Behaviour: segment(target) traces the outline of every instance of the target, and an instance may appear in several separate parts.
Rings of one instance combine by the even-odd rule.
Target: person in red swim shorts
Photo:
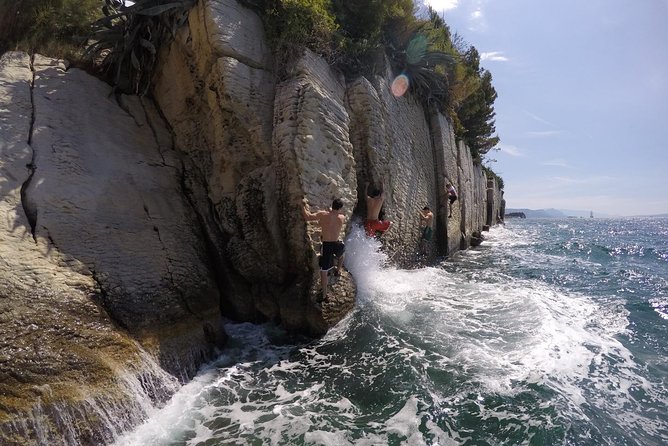
[[[382,187],[381,185],[381,189],[374,188],[370,189],[368,182],[366,185],[366,196],[367,217],[364,224],[366,235],[370,237],[380,236],[388,230],[391,225],[390,221],[379,220],[379,216],[384,200],[384,195]]]

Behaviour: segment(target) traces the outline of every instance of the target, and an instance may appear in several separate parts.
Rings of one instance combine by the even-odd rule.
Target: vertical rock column
[[[356,160],[360,160],[357,175],[359,184],[358,197],[359,201],[358,210],[360,219],[364,219],[366,215],[364,184],[368,181],[378,186],[383,182],[385,200],[380,217],[392,221],[392,227],[381,238],[389,256],[395,263],[409,265],[417,260],[421,234],[419,211],[426,205],[438,209],[438,194],[436,178],[436,160],[429,128],[422,105],[409,95],[395,97],[390,91],[391,73],[387,72],[386,77],[375,77],[372,83],[365,78],[356,79],[347,86],[347,104],[351,119],[351,141],[354,147]],[[439,222],[435,221],[435,229],[438,233]]]
[[[442,254],[449,255],[453,254],[460,249],[460,231],[457,223],[458,219],[454,219],[455,211],[452,218],[448,217],[450,209],[445,183],[450,182],[457,187],[459,175],[457,155],[458,149],[451,124],[443,114],[434,111],[431,115],[431,121],[432,136],[437,163],[437,170],[436,181],[438,192],[438,207],[435,217],[439,223],[437,227],[442,229],[437,232]],[[455,203],[457,210],[459,204]]]
[[[155,80],[154,94],[161,109],[174,131],[176,146],[184,155],[185,183],[188,193],[208,236],[210,256],[216,270],[226,315],[243,320],[281,320],[280,296],[295,285],[287,250],[283,202],[277,180],[272,147],[272,126],[275,83],[272,68],[272,56],[265,42],[261,19],[254,13],[235,0],[200,1],[189,14],[188,27],[181,30],[173,43],[160,56],[162,66]]]
[[[341,198],[344,204],[343,210],[349,224],[356,201],[357,184],[352,146],[349,140],[349,117],[343,104],[345,88],[324,60],[307,51],[305,55],[294,68],[289,79],[278,86],[275,103],[273,140],[280,195],[284,198],[282,220],[287,232],[287,241],[290,263],[303,269],[294,272],[301,278],[298,292],[293,295],[284,295],[280,302],[282,320],[288,327],[303,326],[305,315],[308,331],[320,335],[346,315],[354,305],[354,288],[351,277],[346,273],[330,287],[327,299],[320,305],[314,304],[320,293],[320,284],[317,256],[321,242],[317,226],[303,221],[302,208],[305,198],[312,211],[329,209],[334,198]]]

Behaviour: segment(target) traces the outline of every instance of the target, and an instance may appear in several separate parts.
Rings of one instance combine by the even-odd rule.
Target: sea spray
[[[370,445],[549,444],[597,445],[660,445],[668,441],[666,378],[666,321],[652,302],[667,294],[666,262],[650,252],[666,252],[664,245],[616,251],[618,239],[599,236],[621,228],[616,222],[523,221],[492,229],[483,245],[442,264],[408,271],[390,267],[379,241],[354,231],[347,240],[346,265],[357,282],[358,304],[355,310],[321,339],[304,344],[273,344],[275,327],[227,323],[231,345],[217,361],[208,365],[167,404],[136,430],[118,439],[116,445],[278,444]],[[634,246],[647,222],[636,229],[627,222],[621,222],[628,234],[623,246]]]
[[[5,424],[10,438],[30,438],[33,444],[48,446],[66,446],[82,444],[109,444],[123,432],[136,426],[138,422],[147,418],[155,411],[155,407],[165,402],[177,391],[180,386],[176,379],[164,371],[157,363],[153,357],[144,351],[137,344],[137,361],[127,368],[119,370],[115,369],[113,376],[117,383],[106,388],[90,386],[84,383],[75,388],[67,388],[68,394],[65,402],[61,398],[63,390],[56,385],[45,385],[34,388],[36,395],[31,417]],[[118,367],[114,361],[109,361],[109,368]]]
[[[367,237],[361,226],[357,224],[353,224],[353,228],[345,242],[346,248],[346,254],[344,266],[353,275],[356,285],[358,293],[357,297],[359,302],[370,298],[370,295],[376,287],[374,286],[387,261],[387,256],[381,249],[382,245],[379,239],[371,237]]]

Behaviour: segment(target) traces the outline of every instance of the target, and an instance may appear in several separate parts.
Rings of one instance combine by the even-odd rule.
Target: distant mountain
[[[514,208],[506,208],[505,214],[519,212],[526,214],[526,218],[556,218],[579,217],[589,218],[592,211],[556,209],[551,208],[549,209],[543,209],[535,210],[523,208],[522,209]],[[613,215],[594,212],[594,217],[604,218],[613,217]]]
[[[592,211],[556,209],[551,208],[549,209],[540,209],[536,210],[523,208],[505,208],[505,214],[507,215],[511,213],[523,213],[528,218],[563,218],[572,217],[589,218]],[[610,218],[619,217],[619,215],[613,215],[593,211],[593,216],[596,218]],[[668,213],[663,214],[643,215],[635,215],[631,217],[649,217],[668,218]]]
[[[536,210],[521,208],[523,209],[509,208],[505,208],[505,214],[514,213],[522,213],[528,218],[564,218],[568,216],[561,211],[556,209],[544,209]]]
[[[642,217],[647,217],[664,218],[668,218],[668,213],[664,213],[666,214],[656,214],[644,216]]]

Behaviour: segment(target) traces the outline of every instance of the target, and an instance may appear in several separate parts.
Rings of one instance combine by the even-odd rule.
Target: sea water
[[[356,309],[322,339],[307,342],[289,337],[278,328],[230,322],[226,327],[231,339],[225,353],[179,390],[170,402],[135,430],[118,439],[117,445],[624,445],[667,445],[668,437],[668,218],[630,219],[545,219],[509,220],[505,227],[493,227],[483,244],[430,267],[408,270],[392,268],[378,243],[354,231],[347,243],[346,265],[359,285]]]

